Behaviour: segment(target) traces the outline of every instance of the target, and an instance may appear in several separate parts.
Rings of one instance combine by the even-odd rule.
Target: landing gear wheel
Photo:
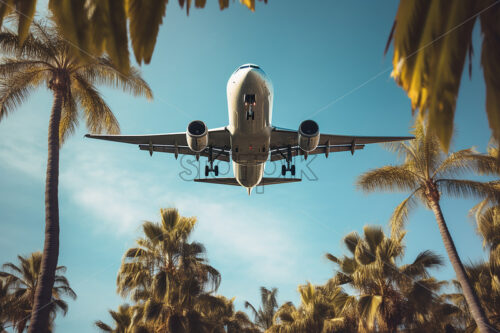
[[[209,167],[207,166],[205,166],[205,177],[208,177],[209,173]]]
[[[285,165],[282,165],[282,169],[281,172],[282,176],[285,176],[286,174],[286,170],[287,172],[286,167]]]
[[[219,169],[217,164],[214,168],[214,172],[215,176],[218,176],[219,172]]]
[[[291,175],[294,176],[295,176],[296,172],[295,165],[292,165],[291,168]]]

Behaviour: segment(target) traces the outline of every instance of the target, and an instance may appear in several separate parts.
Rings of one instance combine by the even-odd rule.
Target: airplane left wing
[[[175,154],[176,156],[180,154],[191,155],[198,155],[208,157],[208,147],[212,146],[214,159],[229,161],[230,149],[230,136],[226,127],[212,129],[208,131],[208,145],[206,149],[198,153],[194,152],[188,147],[185,132],[161,134],[139,135],[98,135],[86,134],[85,137],[90,138],[138,145],[141,150],[148,150],[151,154],[155,151]]]
[[[308,155],[321,154],[327,154],[331,152],[348,151],[352,153],[356,150],[364,149],[365,144],[378,143],[409,140],[415,138],[411,136],[392,137],[386,136],[353,136],[324,134],[320,134],[319,144],[315,150],[307,153]],[[271,150],[271,161],[285,159],[288,148],[289,146],[291,149],[292,156],[304,155],[305,153],[298,147],[297,143],[298,131],[295,130],[285,129],[275,127],[271,133],[271,140],[270,144]]]

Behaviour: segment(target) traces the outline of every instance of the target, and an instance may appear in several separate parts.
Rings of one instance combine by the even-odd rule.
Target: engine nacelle
[[[187,143],[190,149],[195,152],[201,152],[207,147],[208,143],[208,131],[207,127],[203,121],[196,120],[189,123],[186,133],[186,137]]]
[[[313,151],[318,145],[320,137],[319,126],[315,121],[311,120],[305,120],[300,124],[298,132],[298,142],[299,146],[303,151],[308,152]]]

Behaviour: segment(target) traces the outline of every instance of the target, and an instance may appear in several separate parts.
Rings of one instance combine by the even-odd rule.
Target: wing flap
[[[139,145],[140,150],[150,151],[150,152],[159,152],[175,154],[196,156],[197,155],[205,157],[209,157],[208,149],[198,153],[193,151],[187,146],[181,146],[157,145],[144,145]],[[226,162],[230,162],[230,155],[228,150],[221,149],[217,148],[213,148],[213,156],[214,160],[218,160]]]
[[[323,145],[317,147],[314,151],[308,152],[307,155],[326,154],[328,148],[328,153],[333,152],[352,151],[352,145],[328,146]],[[280,148],[271,151],[271,155],[270,160],[275,161],[286,159],[287,148]],[[292,150],[292,157],[301,156],[305,155],[304,151],[298,147],[294,147]],[[354,144],[354,150],[359,150],[364,149],[365,145]]]

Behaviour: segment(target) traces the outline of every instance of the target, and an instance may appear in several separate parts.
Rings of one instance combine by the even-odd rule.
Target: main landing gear
[[[206,165],[205,168],[205,177],[208,177],[210,173],[210,172],[214,172],[214,176],[218,176],[219,172],[219,169],[217,165],[214,167],[213,163],[214,161],[213,153],[213,149],[210,145],[209,150],[209,154],[208,161],[210,165],[211,166]]]
[[[253,109],[254,106],[256,105],[255,96],[254,94],[245,94],[244,97],[244,102],[246,107],[248,107],[248,109],[246,113],[246,119],[248,120],[251,118],[253,121],[255,115]]]
[[[289,171],[290,171],[292,176],[295,176],[296,172],[296,169],[294,164],[292,164],[292,153],[291,148],[292,147],[288,146],[286,157],[286,166],[282,164],[282,168],[281,172],[282,176],[285,176],[288,170]]]

